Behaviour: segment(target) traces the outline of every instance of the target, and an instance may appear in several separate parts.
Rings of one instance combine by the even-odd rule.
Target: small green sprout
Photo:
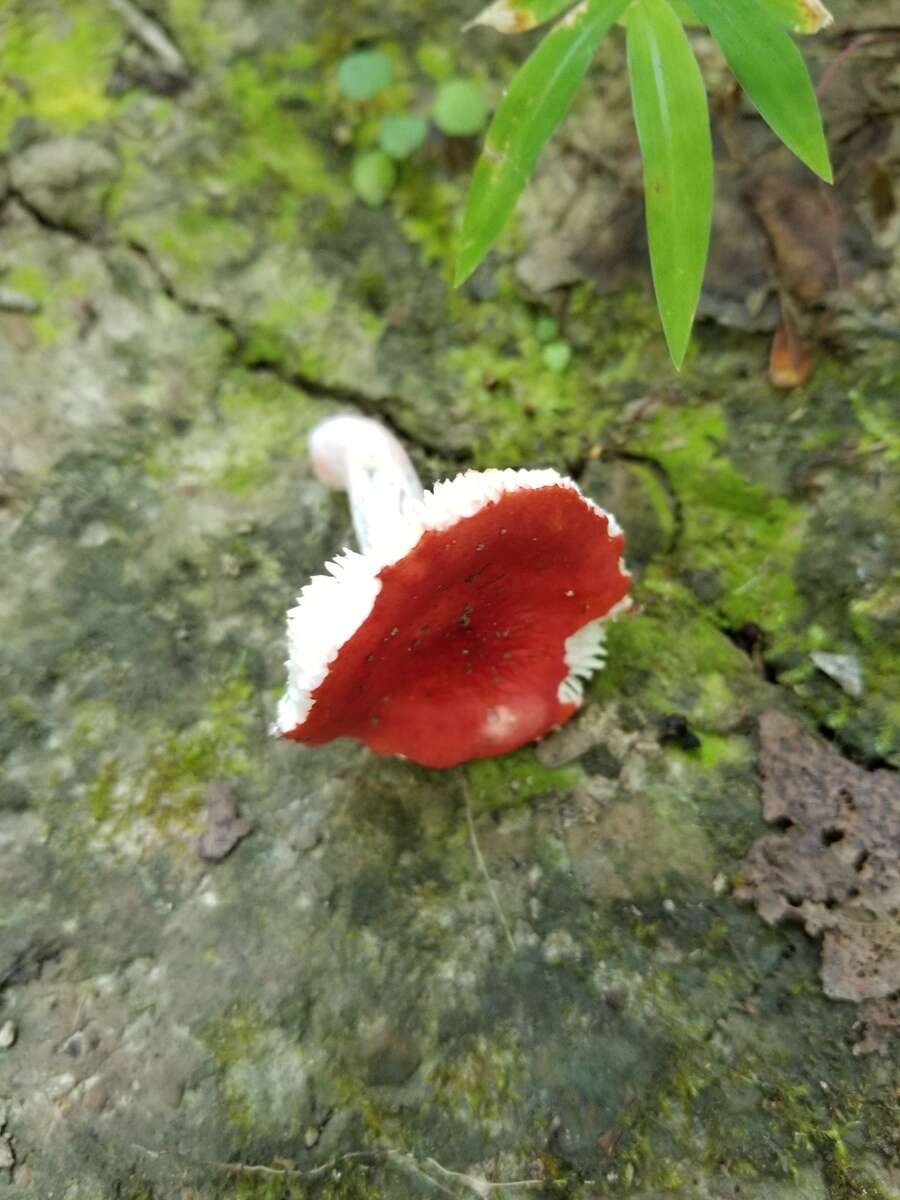
[[[364,203],[371,207],[379,207],[384,204],[396,182],[396,168],[391,158],[382,149],[374,149],[358,155],[354,161],[352,171],[352,182],[354,189]]]
[[[433,119],[440,130],[448,136],[472,136],[480,132],[487,120],[487,107],[480,89],[472,81],[456,78],[442,83],[438,89],[432,111]]]
[[[542,348],[542,359],[546,368],[556,373],[563,373],[570,363],[572,356],[571,346],[566,341],[559,340],[550,342]]]
[[[554,318],[547,316],[542,316],[537,321],[535,327],[535,332],[537,337],[540,342],[544,343],[552,341],[556,336],[558,332],[558,324]]]
[[[410,109],[387,114],[381,121],[379,128],[379,143],[383,151],[395,160],[404,160],[417,150],[426,140],[428,126],[424,117]]]
[[[356,101],[365,101],[371,99],[390,84],[392,79],[392,69],[390,59],[380,51],[372,50],[362,50],[350,54],[343,58],[338,67],[337,78],[339,89],[346,98]]]

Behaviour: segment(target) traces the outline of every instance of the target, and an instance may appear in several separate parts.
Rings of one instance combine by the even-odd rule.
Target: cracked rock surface
[[[771,833],[763,712],[795,723],[807,755],[880,799],[890,831],[900,750],[900,663],[897,301],[900,271],[895,183],[900,151],[885,3],[835,4],[835,29],[804,46],[819,73],[861,32],[878,32],[833,70],[824,100],[839,178],[846,279],[829,261],[804,301],[795,272],[821,242],[795,246],[776,217],[806,184],[767,161],[767,224],[754,218],[748,165],[768,135],[735,98],[710,45],[697,43],[715,97],[723,186],[721,247],[741,244],[740,271],[713,268],[689,364],[675,378],[646,292],[640,229],[623,226],[638,174],[620,43],[614,37],[497,253],[461,292],[447,287],[447,262],[476,147],[431,133],[382,210],[363,207],[350,188],[351,157],[383,110],[427,105],[441,77],[473,75],[493,102],[524,52],[520,42],[459,30],[473,6],[230,0],[8,0],[0,9],[4,56],[0,139],[0,1032],[0,1195],[78,1200],[302,1196],[341,1200],[519,1194],[720,1200],[888,1200],[900,1194],[897,998],[890,984],[854,997],[820,977],[820,947],[809,934],[835,920],[826,889],[841,852],[812,825],[805,854],[794,831]],[[537,748],[439,773],[371,755],[351,742],[303,752],[266,734],[283,683],[284,613],[305,580],[351,537],[346,503],[311,479],[304,438],[316,420],[347,405],[391,422],[429,482],[468,465],[554,466],[572,473],[626,528],[640,613],[611,627],[608,660],[575,721]],[[767,383],[768,333],[788,292],[816,363],[808,382],[787,393]],[[353,47],[376,42],[393,57],[394,83],[370,111],[338,96],[335,65]],[[778,895],[810,921],[768,925],[734,894],[768,836],[778,843]],[[565,372],[544,365],[538,318],[552,317],[573,354]],[[851,690],[816,665],[838,655],[859,667]]]

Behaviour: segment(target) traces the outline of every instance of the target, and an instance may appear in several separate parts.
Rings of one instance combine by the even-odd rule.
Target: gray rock
[[[105,198],[119,170],[119,158],[104,145],[88,138],[71,136],[32,143],[13,157],[9,165],[10,182],[15,193],[47,222],[87,234],[96,231],[102,224]]]
[[[855,698],[862,697],[864,685],[862,667],[857,656],[849,654],[839,654],[815,651],[810,656],[816,667],[835,681],[849,695]]]

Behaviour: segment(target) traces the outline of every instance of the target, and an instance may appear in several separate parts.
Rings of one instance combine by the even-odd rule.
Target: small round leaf
[[[435,122],[442,132],[450,136],[471,136],[477,134],[484,126],[487,116],[487,108],[481,91],[473,82],[462,79],[453,79],[445,82],[438,88],[433,107],[433,115]]]
[[[408,157],[424,143],[427,133],[427,121],[419,114],[410,110],[387,114],[382,120],[379,129],[379,142],[382,149],[393,159],[402,160]]]
[[[550,342],[541,351],[541,356],[548,371],[555,371],[561,374],[569,365],[572,358],[572,348],[568,342]]]
[[[543,347],[542,356],[545,367],[552,371],[559,373],[564,372],[571,360],[572,354],[571,346],[567,342],[561,341],[553,341]]]
[[[339,88],[343,95],[353,100],[362,101],[370,99],[390,84],[392,77],[391,61],[383,53],[373,50],[366,50],[352,53],[341,60],[337,74]]]
[[[396,169],[391,158],[380,149],[375,149],[358,155],[354,161],[352,171],[352,181],[354,189],[360,198],[371,207],[380,207],[388,197],[396,181]]]

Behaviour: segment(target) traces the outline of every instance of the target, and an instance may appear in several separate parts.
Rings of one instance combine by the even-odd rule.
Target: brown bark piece
[[[782,832],[759,838],[746,858],[736,896],[755,903],[761,916],[771,925],[785,918],[799,920],[811,935],[823,934],[822,980],[826,996],[858,1002],[884,1001],[900,993],[900,781],[890,770],[868,771],[851,763],[778,712],[766,712],[760,721],[763,816],[781,826]]]

